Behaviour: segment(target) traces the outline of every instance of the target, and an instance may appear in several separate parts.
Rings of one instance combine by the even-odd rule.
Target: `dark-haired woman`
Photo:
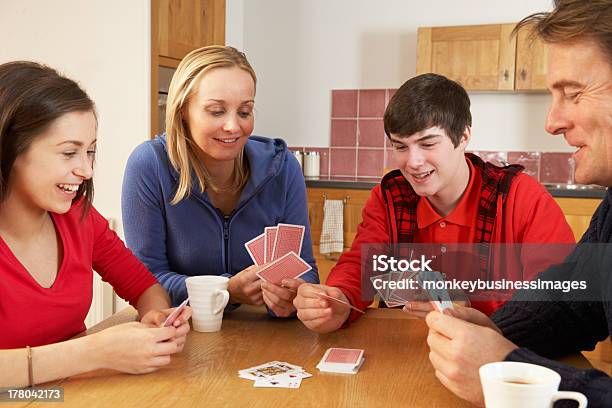
[[[91,205],[93,188],[92,170],[96,147],[97,122],[93,102],[75,82],[60,75],[52,69],[32,62],[12,62],[0,65],[0,368],[0,387],[20,387],[48,381],[100,368],[107,368],[132,373],[150,372],[168,363],[172,354],[181,351],[188,331],[189,308],[172,327],[159,327],[171,310],[167,295],[151,274],[126,248],[104,219]],[[85,329],[84,320],[91,304],[93,269],[139,311],[140,321],[116,326],[93,335],[69,340]]]

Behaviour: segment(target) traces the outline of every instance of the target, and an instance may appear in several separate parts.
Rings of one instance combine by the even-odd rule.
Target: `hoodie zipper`
[[[225,250],[224,252],[226,271],[224,272],[229,273],[229,229],[231,218],[232,217],[228,215],[224,215],[223,218],[223,230],[224,248]]]

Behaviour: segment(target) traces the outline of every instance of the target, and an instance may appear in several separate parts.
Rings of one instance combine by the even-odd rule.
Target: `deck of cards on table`
[[[254,381],[254,387],[277,388],[299,388],[301,384],[302,379],[313,376],[302,368],[302,367],[285,362],[279,361],[272,361],[267,363],[253,367],[238,371],[238,377]]]
[[[360,349],[338,348],[329,348],[323,356],[317,367],[320,371],[325,372],[355,374],[364,362],[364,350]]]
[[[266,227],[262,234],[245,243],[246,249],[256,266],[261,266],[257,273],[258,276],[265,281],[275,284],[280,285],[283,279],[290,278],[294,279],[304,274],[313,268],[300,257],[305,228],[305,226],[279,223],[276,227]]]

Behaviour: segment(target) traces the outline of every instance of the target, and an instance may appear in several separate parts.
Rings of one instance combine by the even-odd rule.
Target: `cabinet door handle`
[[[527,72],[524,68],[520,70],[519,75],[521,79],[522,80],[526,80],[527,76]]]
[[[505,69],[503,72],[503,77],[504,81],[508,81],[509,77],[509,73],[508,69]]]

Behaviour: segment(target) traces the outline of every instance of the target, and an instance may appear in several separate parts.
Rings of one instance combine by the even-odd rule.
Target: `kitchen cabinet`
[[[361,213],[370,194],[370,190],[322,188],[308,188],[307,193],[309,218],[313,245],[313,254],[318,267],[321,282],[325,282],[330,270],[336,263],[340,254],[321,255],[320,250],[320,241],[323,219],[323,208],[325,199],[340,199],[345,200],[343,226],[344,224],[344,243],[345,251],[349,249],[353,241],[357,231],[357,226],[361,223],[362,219]]]
[[[555,197],[555,200],[562,210],[568,223],[574,234],[576,241],[579,241],[582,236],[589,226],[591,218],[601,201],[601,199],[573,198]]]
[[[225,45],[225,0],[151,0],[151,137],[162,131],[159,127],[158,109],[159,67],[176,68],[184,57],[192,50],[209,45]]]
[[[515,81],[515,89],[521,91],[546,91],[546,77],[548,61],[548,48],[544,42],[537,38],[532,36],[527,28],[523,27],[518,31],[517,38],[516,64]]]
[[[469,91],[542,91],[546,89],[545,80],[547,61],[546,47],[540,40],[530,37],[527,29],[519,30],[518,35],[512,35],[515,23],[444,27],[422,27],[418,29],[417,52],[417,74],[431,72],[440,74],[459,82]]]
[[[158,0],[158,42],[159,46],[158,53],[160,66],[177,67],[180,61],[191,51],[206,45],[224,44],[225,26],[225,0]]]

